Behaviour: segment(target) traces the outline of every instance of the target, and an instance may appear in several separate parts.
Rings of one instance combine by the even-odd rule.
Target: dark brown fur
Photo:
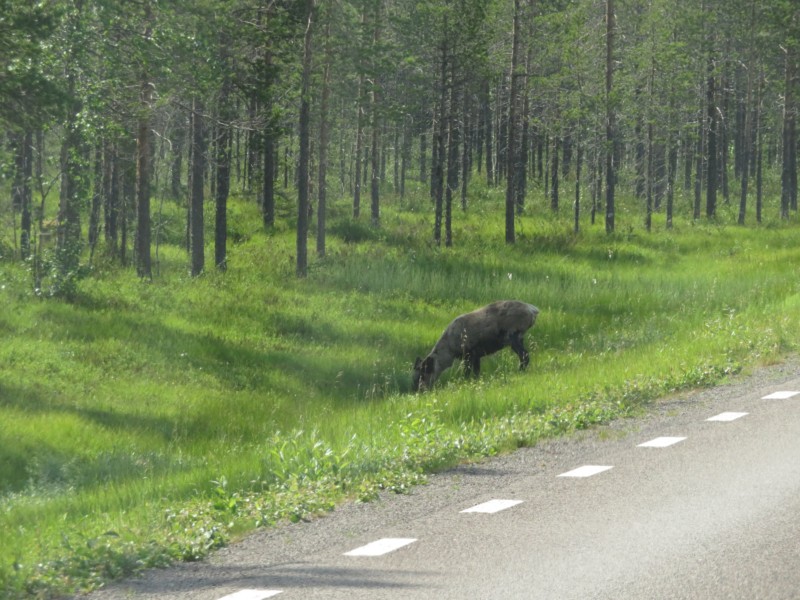
[[[450,367],[457,358],[464,362],[465,371],[477,376],[480,371],[480,359],[494,353],[509,345],[520,358],[520,369],[524,369],[529,363],[529,355],[524,346],[523,336],[527,330],[533,326],[539,312],[535,306],[520,301],[498,301],[472,312],[461,315],[450,323],[432,350],[425,359],[417,358],[414,366],[413,379],[413,391],[430,389],[443,371]]]

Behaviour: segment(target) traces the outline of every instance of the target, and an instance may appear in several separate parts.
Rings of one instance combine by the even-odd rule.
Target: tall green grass
[[[585,223],[582,234],[571,233],[571,217],[534,209],[519,221],[517,245],[503,244],[500,195],[487,189],[466,214],[456,214],[453,249],[433,246],[428,202],[420,197],[385,202],[381,229],[348,219],[345,201],[333,207],[328,257],[313,261],[308,279],[294,279],[292,231],[262,232],[256,206],[240,198],[232,202],[234,237],[228,272],[188,278],[185,256],[178,246],[165,243],[159,248],[159,276],[151,283],[140,282],[133,273],[98,259],[71,303],[35,297],[25,265],[0,259],[0,333],[0,592],[9,597],[40,597],[87,588],[148,566],[197,558],[251,527],[310,516],[346,499],[368,500],[382,489],[405,491],[432,470],[532,443],[541,438],[627,414],[654,397],[689,387],[715,383],[729,373],[794,352],[800,317],[800,233],[794,223],[737,228],[724,213],[715,224],[678,221],[674,230],[648,233],[633,225],[610,237]],[[528,372],[518,373],[513,354],[504,352],[485,360],[480,380],[464,380],[456,367],[447,372],[430,395],[410,395],[410,366],[415,356],[426,353],[453,316],[498,298],[516,298],[536,304],[542,313],[527,339],[533,354]]]

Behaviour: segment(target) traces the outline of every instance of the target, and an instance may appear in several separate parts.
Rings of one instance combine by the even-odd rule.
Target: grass
[[[797,349],[795,333],[800,325],[800,235],[795,222],[738,228],[724,211],[715,223],[677,220],[675,229],[646,233],[635,224],[636,205],[628,200],[618,214],[622,232],[610,236],[585,222],[582,234],[571,233],[571,216],[534,209],[518,222],[518,244],[503,243],[501,191],[482,190],[467,214],[455,214],[454,249],[437,248],[430,243],[432,218],[423,196],[385,200],[380,230],[349,219],[346,199],[333,204],[327,258],[313,260],[307,280],[293,277],[294,233],[287,227],[263,233],[255,204],[239,198],[231,201],[233,238],[228,271],[190,279],[178,237],[165,239],[159,247],[158,276],[151,284],[98,258],[71,302],[36,297],[26,266],[7,258],[0,260],[0,297],[6,308],[0,316],[0,445],[0,596],[51,597],[91,588],[146,567],[196,559],[254,527],[308,518],[346,500],[371,500],[382,490],[406,491],[431,472],[635,412],[645,402],[680,389],[712,384],[753,364],[775,360]],[[510,351],[485,359],[480,380],[463,380],[455,368],[445,373],[433,394],[410,395],[410,366],[415,356],[426,353],[453,316],[499,298],[516,298],[537,304],[542,314],[527,339],[532,351],[530,371],[518,374]],[[178,208],[165,203],[165,217],[180,223]]]

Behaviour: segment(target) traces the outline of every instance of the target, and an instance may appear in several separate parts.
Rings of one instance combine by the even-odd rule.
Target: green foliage
[[[83,244],[80,240],[70,240],[63,247],[44,252],[41,257],[36,257],[31,260],[31,270],[33,278],[33,289],[36,294],[47,297],[57,297],[67,299],[75,299],[78,289],[78,283],[89,273],[89,266],[80,264],[80,260]]]
[[[60,11],[41,3],[22,3],[11,0],[0,0],[0,97],[0,125],[7,127],[29,128],[40,122],[63,101],[63,95],[55,83],[42,68],[46,62],[46,42],[55,30],[60,16]]]

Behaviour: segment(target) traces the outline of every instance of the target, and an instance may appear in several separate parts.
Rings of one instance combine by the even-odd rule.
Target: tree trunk
[[[701,108],[698,122],[698,135],[696,143],[695,157],[696,167],[695,171],[694,192],[693,217],[696,220],[700,218],[701,210],[701,200],[704,172],[703,168],[704,164],[703,158],[704,154],[706,130],[705,121],[705,113]]]
[[[475,139],[475,145],[477,172],[480,176],[483,172],[483,162],[485,134],[485,126],[486,128],[483,100],[483,84],[481,84],[481,88],[479,88],[476,99],[477,100],[475,117],[476,123],[474,127]]]
[[[283,148],[284,152],[283,159],[283,186],[284,190],[288,189],[289,183],[289,173],[290,163],[293,158],[292,153],[289,146],[293,143],[292,136],[290,138]]]
[[[427,164],[426,160],[427,156],[427,135],[425,131],[422,131],[419,135],[419,181],[424,184],[428,181],[427,168]]]
[[[274,192],[275,186],[276,164],[275,156],[276,158],[275,144],[273,130],[270,124],[267,124],[262,132],[263,138],[263,179],[261,203],[263,222],[265,228],[270,229],[274,226],[275,210],[275,196]]]
[[[762,163],[763,155],[761,128],[761,107],[764,78],[763,69],[759,73],[759,80],[756,103],[755,104],[755,122],[754,126],[755,136],[755,153],[756,169],[755,173],[756,181],[756,221],[761,224],[762,216],[763,194]]]
[[[744,103],[743,118],[742,129],[743,127],[740,155],[741,190],[738,219],[738,225],[745,225],[748,186],[750,169],[749,170],[751,143],[751,134],[752,120],[750,116],[751,112],[752,94],[752,76],[751,69],[747,69],[747,86],[746,99]]]
[[[692,179],[692,174],[695,162],[694,155],[696,144],[687,132],[682,138],[683,158],[683,170],[684,174],[683,181],[683,190],[688,193],[693,190]]]
[[[93,257],[100,234],[100,214],[103,201],[103,148],[106,144],[101,139],[95,145],[93,184],[93,189],[90,209],[89,228],[88,235],[90,250],[90,256]]]
[[[438,131],[440,121],[439,104],[435,104],[432,111],[431,139],[430,182],[429,190],[431,201],[435,204],[438,186],[436,165],[439,155],[438,151],[439,139]]]
[[[590,218],[591,225],[595,225],[597,213],[600,207],[603,189],[603,170],[604,152],[598,151],[595,158],[596,162],[595,177],[595,193],[593,193],[593,200]],[[600,148],[602,144],[598,144],[598,148]]]
[[[550,207],[552,211],[557,212],[559,209],[559,182],[560,178],[559,161],[560,139],[558,136],[554,136],[553,140],[551,156],[551,175],[550,198]]]
[[[329,135],[328,128],[328,110],[330,91],[330,73],[332,58],[330,43],[330,16],[328,14],[324,32],[324,51],[325,60],[322,77],[322,86],[320,110],[319,158],[317,208],[317,229],[316,248],[318,257],[324,257],[326,253],[326,226],[327,204],[327,171]]]
[[[352,194],[352,174],[348,173],[347,164],[347,154],[346,150],[347,138],[346,133],[344,128],[338,128],[339,159],[338,164],[340,193],[344,194],[346,189],[348,194]],[[341,98],[341,123],[346,122],[347,108],[344,98]]]
[[[135,260],[138,275],[142,278],[152,279],[151,243],[150,200],[151,160],[151,137],[149,119],[149,115],[143,114],[140,118],[138,128],[136,156],[137,167],[136,176],[136,216]],[[152,97],[152,87],[148,81],[142,84],[141,94],[143,113],[148,112]]]
[[[118,207],[118,225],[120,241],[118,250],[120,263],[124,265],[128,264],[127,248],[129,228],[129,214],[132,206],[135,212],[136,196],[136,179],[135,168],[120,168],[120,201]],[[130,150],[130,154],[135,154],[135,146]],[[120,159],[118,162],[123,163]]]
[[[606,98],[606,206],[605,228],[607,233],[613,233],[615,228],[615,168],[614,163],[615,141],[615,109],[612,98],[613,80],[613,48],[615,29],[615,17],[613,0],[606,0],[606,80],[605,84]]]
[[[530,137],[529,116],[530,102],[528,86],[528,80],[530,65],[532,58],[532,49],[528,48],[525,65],[525,70],[522,75],[523,79],[523,86],[522,111],[520,116],[521,126],[521,138],[518,146],[519,147],[515,170],[515,199],[516,211],[518,215],[522,215],[524,209],[527,190],[527,177],[529,157]]]
[[[70,111],[65,138],[62,144],[61,157],[62,170],[60,202],[59,206],[56,257],[57,270],[60,281],[54,293],[69,292],[65,287],[64,291],[59,287],[61,283],[66,284],[74,275],[79,265],[81,228],[79,207],[82,190],[82,172],[81,149],[83,137],[78,117],[80,109],[76,101]]]
[[[788,219],[790,207],[794,205],[796,207],[797,190],[796,171],[796,133],[795,110],[795,96],[794,92],[796,72],[795,56],[792,48],[785,48],[784,94],[783,137],[781,219]]]
[[[537,149],[536,154],[536,175],[540,183],[544,175],[544,153],[545,135],[543,135],[539,127],[537,127],[536,138],[535,144]]]
[[[441,47],[440,99],[439,116],[436,131],[436,145],[432,178],[435,186],[433,190],[435,206],[434,225],[434,241],[438,247],[441,243],[442,215],[443,211],[444,179],[445,139],[448,112],[447,104],[447,84],[448,60],[448,49],[444,40]]]
[[[204,214],[203,210],[204,198],[205,140],[203,117],[203,103],[195,97],[191,119],[191,141],[192,145],[191,162],[190,192],[188,222],[188,241],[190,256],[190,272],[192,276],[199,276],[204,270]]]
[[[674,192],[678,163],[678,152],[676,140],[672,140],[669,146],[667,165],[667,188],[666,211],[666,229],[672,229],[673,225],[674,201]]]
[[[301,98],[299,118],[299,153],[298,176],[298,205],[296,273],[298,277],[306,277],[308,268],[307,245],[309,202],[310,122],[310,97],[313,19],[314,0],[306,0],[305,12],[307,21],[304,38],[302,81],[301,82]]]
[[[362,166],[363,144],[363,108],[361,105],[361,101],[364,78],[362,74],[359,79],[357,107],[356,147],[355,152],[355,156],[353,200],[353,214],[354,218],[358,218],[360,214],[361,186],[362,182]]]
[[[104,176],[106,191],[103,210],[104,216],[104,236],[110,255],[116,255],[118,248],[118,225],[120,208],[120,167],[116,144],[109,144],[104,152],[105,168],[105,176]]]
[[[18,137],[16,151],[15,172],[13,196],[14,209],[20,212],[20,256],[23,261],[31,256],[32,207],[31,183],[33,170],[33,135],[31,131],[26,131]]]
[[[578,141],[577,148],[576,166],[575,185],[574,219],[574,231],[577,235],[580,229],[580,215],[581,175],[583,156],[583,145]]]
[[[561,158],[561,177],[566,180],[570,170],[572,158],[572,139],[568,131],[561,140],[562,153]]]
[[[135,261],[137,272],[140,278],[152,279],[150,200],[151,193],[152,155],[152,135],[150,129],[150,117],[152,106],[154,88],[147,71],[143,70],[140,76],[140,113],[138,123],[137,145],[136,152],[136,214]],[[145,19],[146,23],[144,35],[145,39],[150,39],[152,35],[152,8],[149,0],[145,4]]]
[[[186,134],[186,126],[184,114],[182,112],[177,116],[178,122],[173,133],[172,140],[171,185],[171,192],[174,199],[178,199],[182,196],[181,185],[181,175],[183,167],[183,156]]]
[[[256,166],[258,162],[258,133],[254,128],[247,131],[247,139],[245,157],[245,174],[244,178],[245,184],[245,190],[249,192],[253,187],[254,178],[257,171]],[[251,123],[256,120],[259,109],[259,103],[255,92],[248,100],[248,116]],[[269,51],[265,52],[265,61],[268,66],[271,58]],[[269,88],[269,83],[262,80],[262,85]]]
[[[645,186],[646,204],[645,227],[647,232],[651,232],[652,226],[653,198],[653,154],[654,150],[653,137],[653,124],[652,120],[648,125],[646,161],[646,171]]]
[[[636,120],[634,129],[635,147],[635,195],[638,201],[642,199],[646,196],[646,145],[644,139],[643,128],[643,123],[644,117],[640,115]],[[641,86],[637,86],[634,95],[634,102],[638,105],[642,104],[641,95]]]
[[[550,174],[550,150],[551,152],[550,143],[550,134],[544,136],[545,138],[544,143],[544,168],[543,172],[544,188],[544,196],[547,200],[550,196],[549,189],[550,191],[550,183],[551,179]]]
[[[472,135],[474,127],[474,122],[470,99],[472,95],[464,88],[462,110],[464,121],[464,125],[461,164],[461,207],[463,211],[467,211],[468,182],[469,183],[471,167],[471,157]]]
[[[717,119],[715,87],[714,64],[713,58],[709,55],[708,62],[708,73],[706,95],[706,103],[708,123],[706,184],[707,189],[706,204],[706,216],[712,219],[716,214],[718,174],[717,167]]]
[[[450,108],[448,122],[447,180],[445,204],[445,247],[452,247],[452,210],[453,196],[458,191],[459,171],[459,166],[458,162],[460,138],[459,121],[456,107],[459,106],[458,99],[458,87],[456,83],[456,73],[452,72],[451,77],[451,83],[449,104]],[[451,64],[451,68],[455,72],[455,67]]]
[[[362,165],[363,143],[363,112],[362,99],[364,91],[365,76],[363,70],[359,75],[356,103],[357,112],[356,133],[355,165],[354,174],[353,207],[353,217],[357,219],[360,215],[361,186],[362,182]],[[365,20],[365,16],[362,12],[362,26]]]
[[[494,172],[493,139],[493,119],[490,101],[490,88],[488,80],[482,79],[481,104],[483,116],[485,141],[486,173],[487,185],[491,187],[495,184]]]
[[[380,127],[381,121],[378,108],[379,100],[378,83],[373,81],[372,86],[370,107],[372,123],[371,164],[371,222],[373,227],[378,227],[380,223],[380,199],[379,201],[381,175],[383,171],[380,161],[379,143],[380,139]],[[379,0],[376,10],[375,22],[373,32],[373,52],[377,47],[380,38],[381,4]]]
[[[714,110],[717,117],[718,141],[717,145],[718,151],[718,160],[717,167],[719,176],[718,181],[721,189],[724,205],[730,205],[730,194],[728,173],[729,161],[728,157],[729,139],[729,129],[728,125],[729,103],[731,95],[729,91],[730,85],[727,63],[721,77],[721,83],[718,102],[720,106],[720,110]],[[731,51],[728,47],[726,55]]]
[[[401,152],[401,144],[400,135],[401,127],[399,123],[395,123],[392,128],[393,132],[393,174],[392,187],[395,195],[400,196],[400,174]]]
[[[518,167],[517,160],[518,154],[516,144],[517,116],[517,102],[519,79],[517,71],[519,62],[520,28],[520,0],[514,0],[511,66],[510,71],[510,79],[509,104],[507,130],[508,134],[506,151],[507,165],[506,178],[505,229],[505,241],[509,244],[515,243],[515,216],[516,200],[515,185],[517,181],[515,174]]]
[[[403,123],[402,148],[400,178],[400,195],[401,199],[405,197],[406,183],[407,175],[411,162],[413,134],[411,129],[412,125],[410,117],[406,116]]]
[[[234,117],[230,103],[230,96],[232,83],[229,77],[225,76],[221,88],[219,101],[220,107],[220,120],[216,142],[216,178],[215,201],[215,267],[224,272],[227,268],[227,204],[230,187],[231,157],[231,122]]]
[[[495,173],[495,183],[500,182],[508,173],[508,111],[501,108],[505,106],[510,109],[510,103],[502,101],[510,91],[506,84],[505,75],[498,84],[497,95],[497,109],[495,113],[497,121],[495,129],[496,134],[495,139],[496,156]]]

